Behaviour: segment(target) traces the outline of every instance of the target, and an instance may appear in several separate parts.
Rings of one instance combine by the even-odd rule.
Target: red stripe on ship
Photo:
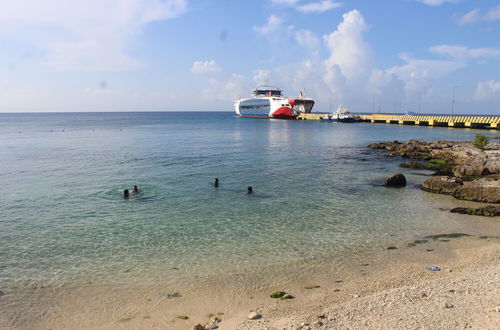
[[[292,109],[289,107],[281,107],[274,111],[272,115],[273,118],[284,119],[292,119],[296,117],[296,115],[292,115]]]

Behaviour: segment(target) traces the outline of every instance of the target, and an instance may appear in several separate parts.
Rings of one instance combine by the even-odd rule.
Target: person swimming
[[[126,188],[123,192],[124,198],[128,198],[129,196],[129,190],[127,189]]]
[[[252,194],[253,193],[253,189],[252,186],[248,186],[247,190],[247,194]]]
[[[134,193],[138,193],[139,191],[138,187],[136,186],[138,185],[134,185],[133,190]]]
[[[216,178],[214,180],[214,187],[218,188],[219,186],[219,180],[220,179]]]

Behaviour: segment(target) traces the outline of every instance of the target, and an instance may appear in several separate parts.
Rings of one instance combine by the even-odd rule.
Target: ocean
[[[12,294],[40,288],[60,288],[84,285],[158,285],[177,287],[199,284],[211,278],[223,279],[240,276],[242,283],[254,281],[257,275],[246,278],[241,274],[263,274],[277,268],[298,271],[314,265],[331,262],[345,268],[356,255],[427,234],[460,226],[460,218],[437,207],[433,195],[420,191],[418,186],[430,172],[399,168],[400,159],[390,158],[383,152],[366,149],[369,143],[392,140],[472,140],[475,134],[499,135],[492,131],[360,123],[353,124],[240,118],[229,112],[142,112],[138,113],[78,113],[0,114],[0,290]],[[405,189],[389,189],[381,186],[385,178],[397,172],[405,174],[409,183]],[[140,192],[125,200],[122,190],[139,186]],[[216,189],[211,182],[217,177],[221,185]],[[253,186],[254,194],[246,194],[247,186]]]

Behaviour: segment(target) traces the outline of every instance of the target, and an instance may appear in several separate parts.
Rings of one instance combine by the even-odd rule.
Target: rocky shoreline
[[[492,204],[500,204],[500,142],[491,142],[482,150],[476,147],[470,142],[463,142],[441,141],[427,142],[415,140],[411,140],[404,142],[394,141],[369,144],[370,149],[380,149],[388,151],[390,156],[406,158],[411,160],[402,163],[400,167],[431,170],[435,171],[432,177],[424,182],[421,186],[422,190],[433,193],[450,195],[457,199]],[[500,216],[500,205],[489,205],[482,208],[469,209],[465,208],[457,208],[451,212],[474,215],[493,216]]]

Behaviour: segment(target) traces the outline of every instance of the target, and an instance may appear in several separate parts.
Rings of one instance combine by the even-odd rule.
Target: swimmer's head
[[[253,189],[252,186],[249,186],[247,189],[247,194],[249,194],[253,193]]]
[[[137,185],[134,185],[133,190],[136,194],[138,192],[138,188]]]
[[[128,198],[129,196],[129,190],[127,189],[126,188],[123,192],[125,198]]]

